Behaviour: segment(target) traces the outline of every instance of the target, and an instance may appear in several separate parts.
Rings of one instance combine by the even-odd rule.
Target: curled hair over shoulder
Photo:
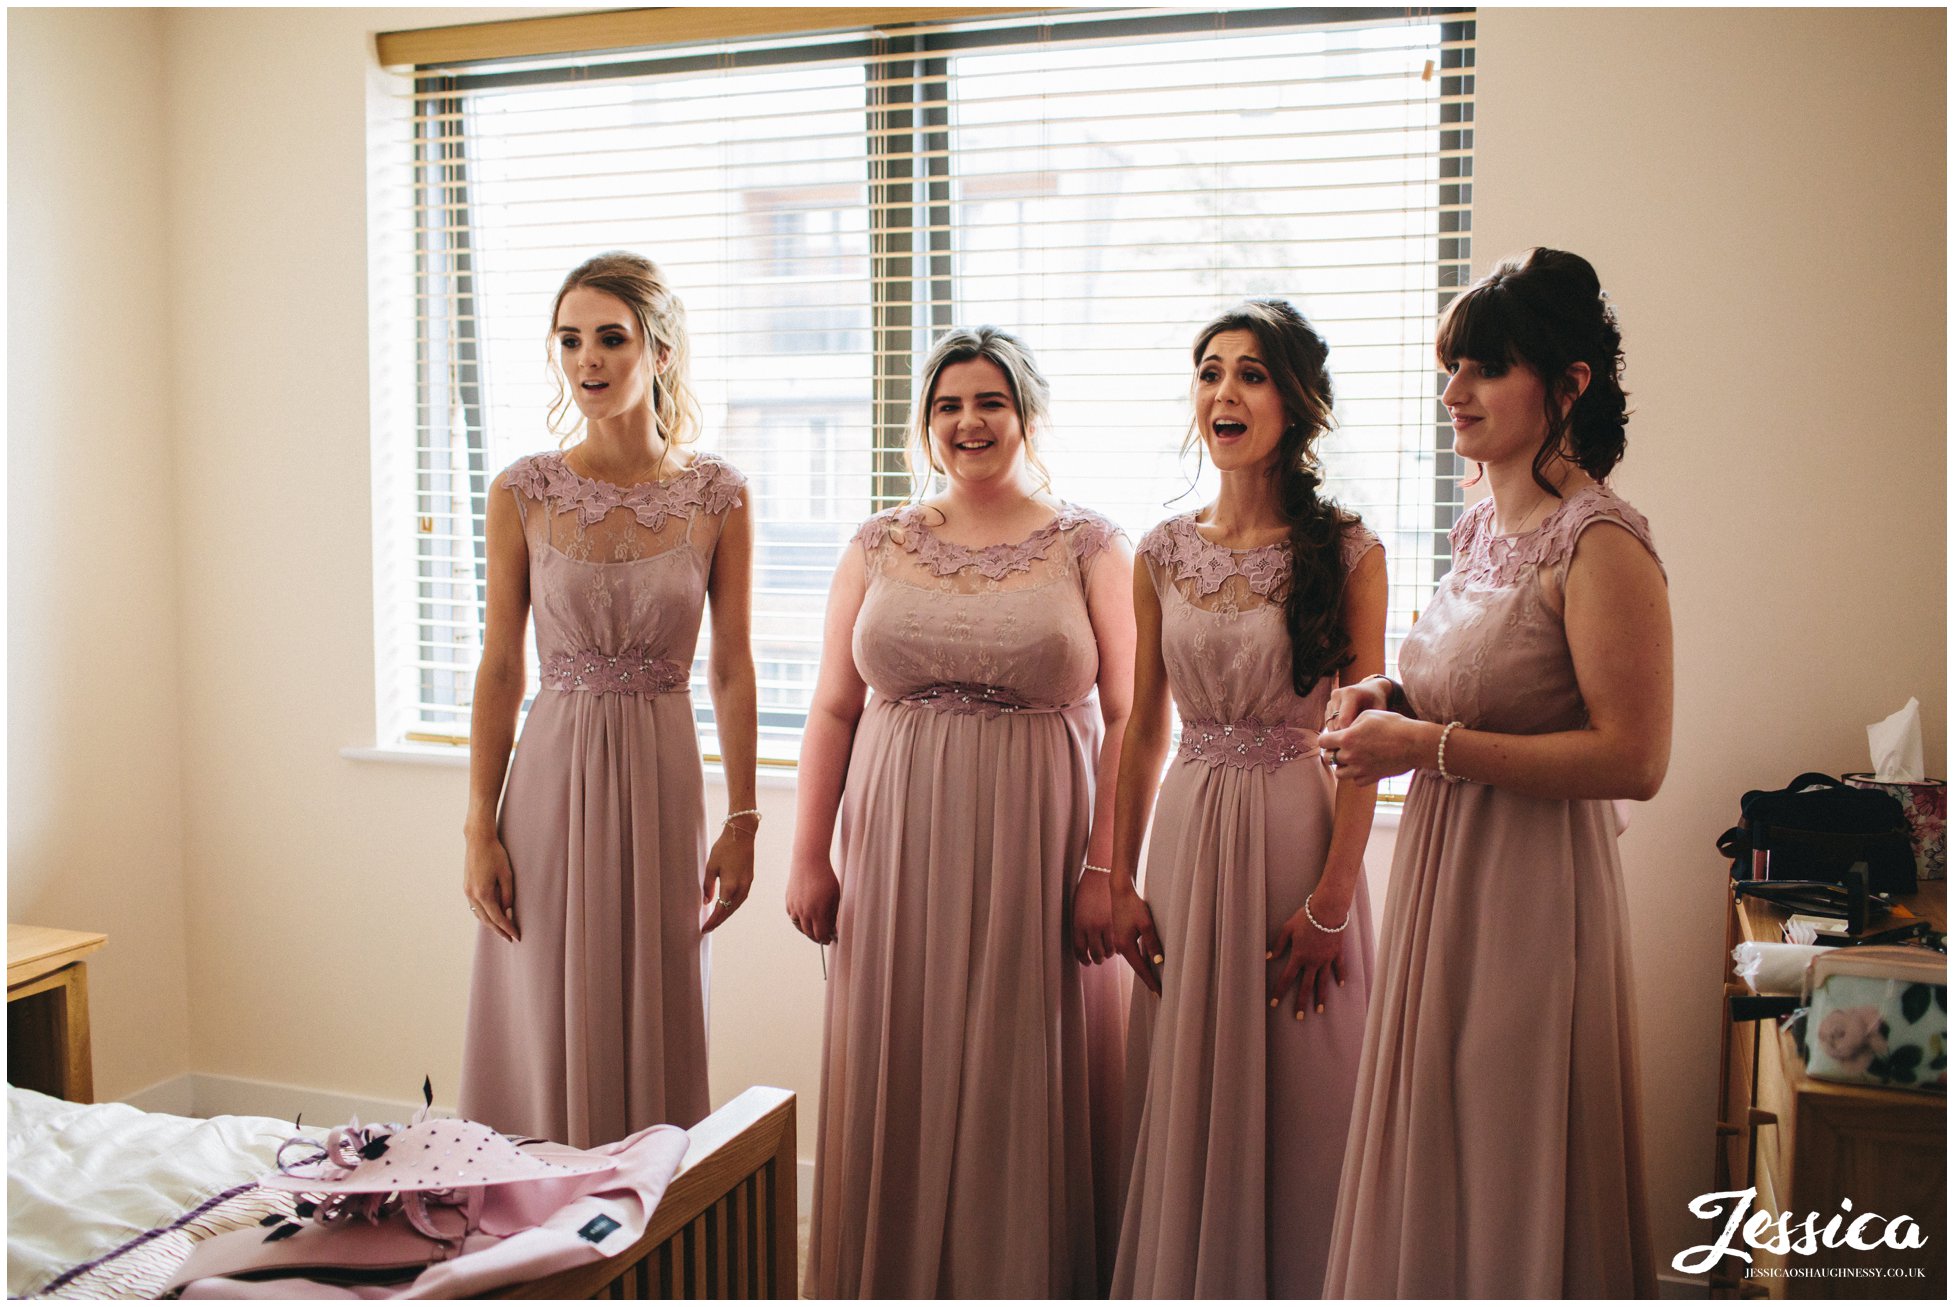
[[[1292,568],[1283,611],[1291,646],[1293,689],[1303,696],[1317,680],[1351,663],[1353,655],[1341,612],[1346,575],[1342,559],[1341,532],[1354,519],[1321,492],[1323,473],[1316,444],[1334,426],[1332,382],[1327,370],[1328,345],[1298,309],[1284,299],[1254,299],[1230,308],[1206,324],[1196,337],[1192,355],[1197,382],[1212,339],[1227,331],[1251,332],[1283,405],[1287,426],[1278,443],[1272,471],[1280,507],[1289,524]],[[1189,449],[1201,438],[1196,429],[1189,434]]]
[[[549,332],[553,339],[562,300],[573,288],[588,288],[614,296],[630,309],[646,344],[645,364],[651,373],[647,392],[658,431],[669,448],[696,440],[701,426],[700,408],[689,381],[690,349],[684,306],[655,262],[629,251],[608,251],[586,260],[567,274],[552,303]],[[567,440],[581,428],[581,417],[565,428],[562,420],[575,409],[553,345],[546,350],[556,392],[548,411],[548,429]]]
[[[930,440],[930,415],[939,378],[946,367],[980,358],[990,361],[1005,375],[1024,433],[1025,460],[1039,478],[1041,489],[1050,490],[1051,475],[1038,456],[1035,433],[1050,411],[1050,389],[1029,347],[1019,337],[989,324],[971,328],[952,328],[938,338],[924,361],[917,380],[905,453],[914,498],[920,500],[927,491],[931,476],[944,474]]]
[[[1623,457],[1628,411],[1620,379],[1623,361],[1619,326],[1592,264],[1577,254],[1537,246],[1507,258],[1450,303],[1441,317],[1437,335],[1437,356],[1447,367],[1460,359],[1523,365],[1539,376],[1544,386],[1547,433],[1533,460],[1533,479],[1550,493],[1559,494],[1544,472],[1555,456],[1564,456],[1597,480],[1604,479]],[[1575,389],[1568,371],[1577,363],[1588,366],[1590,382],[1564,413],[1563,407]]]

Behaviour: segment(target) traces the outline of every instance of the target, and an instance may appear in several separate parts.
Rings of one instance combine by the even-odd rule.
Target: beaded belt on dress
[[[1004,689],[980,684],[945,683],[932,686],[895,699],[897,703],[928,707],[936,711],[957,715],[981,715],[992,718],[1007,714],[1035,714],[1061,712],[1077,704],[1031,705]]]
[[[1193,719],[1183,721],[1178,757],[1211,765],[1244,768],[1278,768],[1292,761],[1319,755],[1316,730],[1281,724],[1270,725],[1247,720],[1230,722]]]
[[[672,660],[653,658],[645,649],[630,648],[612,654],[593,649],[554,654],[542,661],[541,682],[545,688],[603,694],[665,694],[685,691],[689,684],[689,669]]]

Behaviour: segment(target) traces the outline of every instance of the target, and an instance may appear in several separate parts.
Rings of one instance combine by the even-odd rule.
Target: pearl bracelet
[[[1455,784],[1467,779],[1448,770],[1445,759],[1446,746],[1452,731],[1462,725],[1461,721],[1454,720],[1444,727],[1440,736],[1437,752],[1437,764],[1440,775],[1447,781]]]
[[[1306,896],[1303,908],[1306,918],[1312,926],[1321,932],[1328,934],[1335,934],[1340,933],[1347,929],[1350,919],[1348,913],[1344,922],[1334,927],[1326,926],[1315,917],[1312,910],[1313,893]]]
[[[1086,862],[1082,864],[1083,871],[1092,871],[1111,875],[1111,868],[1097,865]]]
[[[748,809],[729,813],[722,823],[722,829],[730,828],[744,834],[756,835],[760,820],[763,820],[761,811],[757,809]],[[751,815],[756,818],[756,824],[754,828],[750,829],[732,826],[734,819]]]

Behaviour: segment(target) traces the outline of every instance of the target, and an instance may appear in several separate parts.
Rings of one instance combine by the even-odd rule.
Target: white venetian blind
[[[688,306],[707,446],[749,474],[756,521],[754,653],[760,682],[761,757],[792,761],[814,681],[828,578],[857,522],[911,492],[902,459],[914,367],[943,328],[991,322],[1020,334],[1037,353],[1056,400],[1040,449],[1060,495],[1112,515],[1136,540],[1156,520],[1200,505],[1215,489],[1194,453],[1183,455],[1192,335],[1212,314],[1249,295],[1295,301],[1329,340],[1340,427],[1323,445],[1333,493],[1382,535],[1389,553],[1391,654],[1446,565],[1445,533],[1459,510],[1457,467],[1439,423],[1432,345],[1436,313],[1469,271],[1474,23],[1470,11],[1267,9],[1066,12],[403,69],[394,113],[375,117],[374,278],[381,434],[379,547],[383,733],[465,736],[485,591],[481,537],[487,480],[519,455],[557,443],[545,430],[547,313],[562,275],[589,254],[622,246],[656,259]],[[714,748],[701,662],[695,695],[704,747]]]

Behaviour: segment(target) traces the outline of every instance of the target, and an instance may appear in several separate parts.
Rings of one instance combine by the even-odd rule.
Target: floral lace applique
[[[1213,543],[1199,533],[1192,513],[1165,520],[1150,530],[1144,538],[1137,553],[1167,570],[1176,581],[1189,583],[1193,598],[1202,598],[1215,594],[1230,577],[1241,576],[1248,590],[1265,599],[1276,599],[1290,576],[1290,546],[1286,540],[1248,550],[1235,550]],[[1357,521],[1343,530],[1340,552],[1345,569],[1352,567],[1363,554],[1382,543],[1368,527]]]
[[[941,539],[928,528],[926,511],[916,505],[905,505],[879,513],[864,522],[853,539],[872,556],[899,530],[902,534],[898,544],[940,579],[972,569],[989,581],[999,581],[1012,574],[1026,572],[1049,555],[1052,544],[1068,532],[1073,532],[1071,549],[1081,565],[1103,550],[1120,529],[1097,512],[1062,504],[1056,517],[1021,542],[977,547],[965,546]]]
[[[1564,565],[1570,558],[1581,531],[1597,520],[1614,522],[1631,532],[1661,565],[1646,518],[1604,483],[1596,482],[1567,497],[1536,529],[1514,537],[1501,537],[1493,532],[1493,503],[1490,497],[1472,506],[1461,517],[1450,533],[1453,557],[1452,566],[1461,583],[1500,586],[1512,585],[1545,565]]]
[[[1198,720],[1183,721],[1178,756],[1183,759],[1243,769],[1277,769],[1289,762],[1318,755],[1317,731],[1281,724],[1267,725],[1247,719],[1229,722]]]
[[[700,453],[689,468],[670,480],[625,487],[580,476],[568,467],[563,452],[545,452],[520,459],[504,473],[506,485],[533,500],[552,502],[562,512],[574,512],[583,526],[595,525],[617,508],[627,508],[645,529],[658,532],[670,517],[699,514],[718,515],[741,505],[745,477],[728,462],[711,453]]]
[[[647,647],[633,646],[613,655],[595,649],[560,653],[544,659],[540,669],[541,681],[545,687],[565,691],[584,691],[589,693],[652,695],[678,692],[689,688],[689,670],[675,661],[655,657]]]

